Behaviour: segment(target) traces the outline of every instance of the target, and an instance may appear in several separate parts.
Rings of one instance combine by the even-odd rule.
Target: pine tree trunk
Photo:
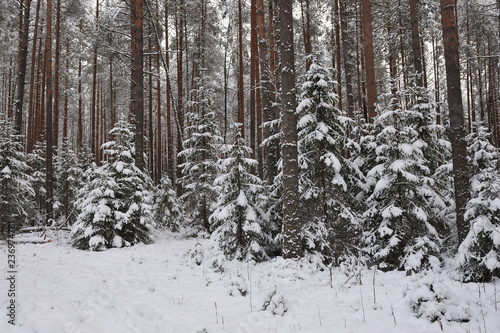
[[[58,141],[59,137],[59,104],[60,98],[59,94],[60,60],[60,50],[61,52],[60,43],[60,11],[61,13],[60,4],[61,0],[56,0],[56,20],[55,43],[55,53],[54,76],[54,99],[53,122],[53,140],[54,150],[57,154]]]
[[[423,76],[422,57],[421,44],[419,32],[419,26],[417,4],[417,0],[410,0],[410,16],[412,31],[412,45],[414,65],[417,76],[417,85],[421,87],[423,86]]]
[[[337,69],[336,67],[337,73],[337,80],[338,86],[337,91],[339,98],[338,107],[341,111],[343,107],[342,81],[341,58],[341,54],[340,25],[340,21],[339,0],[335,0],[335,31],[336,49]]]
[[[156,87],[157,99],[156,103],[157,111],[157,127],[156,150],[156,165],[155,184],[157,185],[160,183],[162,174],[162,121],[161,102],[161,98],[160,65],[160,55],[161,49],[159,40],[156,40],[156,64],[157,78]],[[158,0],[156,2],[156,31],[160,31],[159,7]],[[165,37],[168,39],[168,36]]]
[[[292,1],[286,0],[279,0],[280,38],[281,59],[282,67],[281,75],[282,83],[282,122],[283,140],[282,147],[283,169],[283,252],[284,258],[297,258],[302,255],[302,251],[300,239],[301,225],[298,213],[299,202],[298,191],[297,125],[295,86],[295,62],[294,55]]]
[[[82,96],[82,59],[83,58],[79,57],[78,78],[78,123],[77,146],[79,150],[83,149],[83,120],[82,118],[83,114],[82,105],[82,101],[83,97]]]
[[[66,40],[66,68],[64,98],[64,103],[63,124],[63,140],[66,140],[68,137],[68,103],[69,79],[68,81],[69,73],[69,58],[70,42],[68,37]]]
[[[23,131],[22,130],[22,125],[24,93],[25,82],[26,78],[27,62],[28,49],[29,37],[29,18],[30,14],[31,0],[25,0],[24,9],[24,13],[20,44],[20,53],[17,88],[17,92],[15,100],[15,125],[14,127],[16,134],[21,135]],[[22,140],[21,136],[19,136],[19,140],[23,141]]]
[[[45,204],[46,212],[46,223],[50,223],[53,217],[53,150],[52,115],[53,100],[52,81],[52,7],[51,0],[46,1],[47,9],[46,18],[47,24],[45,46],[45,65],[46,101],[46,107],[45,111],[46,117],[45,131],[46,147],[46,182],[45,186],[46,192],[46,200]]]
[[[267,38],[266,34],[264,6],[263,0],[257,0],[256,6],[259,46],[260,79],[261,102],[262,109],[258,111],[264,116],[264,122],[270,121],[275,118],[272,113],[271,90],[271,85],[269,73],[268,48]],[[264,155],[261,145],[263,137],[268,138],[270,134],[269,126],[262,129],[262,120],[258,122],[257,144],[259,167],[259,176],[262,180],[264,176],[263,159]],[[273,168],[267,161],[268,158],[273,159],[268,152],[270,149],[266,149],[266,180],[273,182],[271,176],[267,168],[271,166],[271,172]],[[271,163],[275,163],[275,161],[271,161]]]
[[[348,46],[350,43],[348,35],[347,27],[346,6],[345,0],[340,0],[340,12],[342,32],[342,46],[344,62],[344,69],[346,85],[347,102],[348,114],[347,112],[349,118],[353,118],[354,112],[353,87],[352,89],[352,72],[353,72],[350,60]]]
[[[364,39],[364,44],[366,68],[366,80],[367,88],[366,90],[367,100],[368,122],[372,123],[376,115],[375,105],[377,100],[376,92],[375,73],[374,61],[373,40],[372,28],[371,9],[371,0],[362,0],[363,8],[363,17]]]
[[[166,88],[166,105],[167,125],[166,123],[167,129],[167,173],[171,181],[174,185],[175,172],[174,167],[174,150],[173,127],[172,123],[171,96],[171,88],[170,81],[168,78],[170,65],[169,44],[168,8],[168,1],[165,1],[165,38],[166,50],[165,55],[166,69],[165,67],[167,77]]]
[[[96,142],[96,106],[97,72],[97,43],[93,50],[93,63],[92,86],[92,91],[90,115],[90,136],[89,140],[91,147],[91,152],[94,159],[98,159],[97,157]],[[99,0],[96,0],[96,15],[95,19],[97,23],[99,16]]]
[[[244,106],[244,95],[243,72],[244,68],[243,67],[243,39],[242,16],[242,7],[241,0],[238,0],[238,65],[238,123],[242,123],[241,130],[241,135],[244,139],[245,135]]]
[[[177,34],[177,88],[178,92],[177,99],[177,119],[178,123],[177,140],[177,179],[182,177],[180,166],[183,162],[183,158],[179,154],[182,150],[183,135],[184,127],[184,121],[183,88],[184,90],[183,81],[183,50],[184,28],[184,17],[183,0],[178,0],[177,17],[178,18],[176,30]],[[182,187],[180,183],[177,184],[177,194],[179,197],[182,192]]]
[[[27,138],[27,152],[30,153],[32,152],[34,144],[35,120],[35,101],[34,99],[36,95],[35,93],[37,86],[35,83],[35,72],[37,56],[37,45],[38,35],[39,17],[40,7],[41,1],[37,1],[36,13],[34,27],[34,31],[32,49],[31,63],[30,84],[30,88],[28,102],[29,102],[28,111]]]
[[[450,122],[450,135],[452,150],[454,182],[456,211],[456,217],[459,243],[462,243],[468,233],[468,228],[464,220],[465,207],[470,197],[469,188],[469,174],[468,170],[466,145],[464,140],[466,135],[466,130],[464,118],[460,80],[460,68],[458,48],[458,34],[456,26],[456,20],[453,0],[441,0],[441,7],[443,38],[448,96],[448,103]]]
[[[133,0],[131,4],[131,56],[132,60],[131,73],[131,113],[134,117],[135,125],[135,163],[138,168],[143,171],[145,167],[144,158],[144,106],[143,57],[143,0]]]
[[[256,140],[255,136],[256,132],[256,125],[257,115],[260,111],[260,99],[258,102],[259,92],[259,77],[258,61],[259,57],[258,52],[257,28],[256,5],[256,0],[251,0],[250,21],[251,34],[250,39],[250,133],[249,137],[250,141],[250,147],[252,151],[251,157],[255,159],[256,157]],[[251,173],[255,173],[254,169]]]

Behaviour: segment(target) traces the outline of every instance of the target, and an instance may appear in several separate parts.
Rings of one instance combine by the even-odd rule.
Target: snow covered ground
[[[287,261],[279,258],[263,263],[226,262],[220,258],[217,265],[213,266],[213,251],[209,240],[181,239],[168,235],[158,235],[155,244],[100,252],[81,251],[72,248],[64,237],[45,244],[17,244],[16,251],[18,266],[16,327],[7,324],[8,282],[5,278],[0,281],[1,332],[81,333],[174,332],[314,332],[367,332],[371,333],[406,332],[469,332],[500,333],[500,313],[494,306],[500,307],[499,284],[462,284],[450,278],[448,273],[408,276],[403,272],[375,273],[375,288],[373,284],[374,270],[361,269],[361,281],[347,269],[334,268],[331,272],[307,260]],[[410,305],[411,301],[433,296],[432,289],[441,301],[427,301],[420,309],[423,315],[418,319]],[[1,272],[7,272],[6,245],[0,245],[3,256],[0,265]],[[445,312],[441,319],[432,323],[424,316]],[[470,318],[468,322],[447,321],[466,317]]]

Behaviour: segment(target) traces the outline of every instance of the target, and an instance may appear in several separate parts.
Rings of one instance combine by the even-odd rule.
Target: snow
[[[0,332],[101,332],[114,333],[143,332],[206,332],[210,333],[239,332],[251,332],[362,333],[441,332],[440,322],[445,332],[453,333],[474,332],[500,332],[500,320],[493,303],[495,290],[493,284],[463,284],[450,278],[447,274],[430,273],[426,275],[406,276],[405,272],[381,272],[364,268],[356,270],[350,267],[327,269],[312,257],[296,260],[285,260],[279,257],[263,263],[227,261],[215,250],[210,240],[181,239],[173,236],[160,234],[153,245],[141,245],[99,252],[83,251],[72,248],[64,238],[45,244],[16,244],[18,258],[16,327],[7,324],[6,317],[0,321]],[[0,279],[0,307],[6,308],[8,300],[5,296],[9,281]],[[427,317],[444,311],[439,322],[431,322]],[[416,311],[411,306],[424,298],[428,300]],[[0,268],[5,273],[7,260],[0,260]],[[6,245],[0,245],[0,252],[5,253]],[[456,321],[465,317],[469,322]]]

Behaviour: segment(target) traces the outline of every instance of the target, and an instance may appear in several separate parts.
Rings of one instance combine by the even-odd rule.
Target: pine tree
[[[0,123],[0,214],[1,218],[0,229],[0,239],[11,238],[15,232],[21,228],[23,223],[27,219],[28,215],[27,208],[31,206],[31,201],[34,195],[31,183],[33,179],[28,175],[29,168],[26,162],[26,158],[22,152],[22,146],[21,141],[14,128],[13,124],[7,121],[1,120]]]
[[[297,111],[301,117],[298,123],[299,133],[299,172],[300,190],[304,215],[310,220],[304,225],[303,232],[308,248],[325,254],[327,260],[334,259],[338,264],[339,256],[353,250],[347,246],[357,245],[355,239],[359,225],[358,204],[354,196],[363,177],[359,169],[352,163],[350,156],[359,152],[359,145],[353,140],[349,138],[349,133],[353,130],[354,122],[349,118],[341,116],[340,111],[334,105],[338,98],[334,91],[336,83],[332,80],[330,71],[314,61],[305,77],[305,81],[302,85],[301,101],[298,106]]]
[[[486,127],[479,126],[477,133],[470,133],[467,138],[468,143],[469,163],[473,170],[473,176],[471,180],[471,197],[466,207],[465,219],[470,225],[470,230],[459,248],[459,254],[460,270],[463,275],[463,281],[472,282],[490,281],[493,276],[500,277],[500,170],[500,160],[498,150],[490,143],[491,137]]]
[[[186,128],[187,133],[190,133],[190,137],[184,141],[183,145],[184,149],[179,154],[185,162],[179,166],[182,170],[183,177],[179,179],[179,183],[183,186],[183,194],[180,199],[186,207],[189,207],[189,212],[190,218],[195,229],[199,229],[203,228],[205,232],[210,232],[210,226],[209,217],[213,212],[215,203],[217,199],[217,191],[213,184],[219,172],[217,164],[219,147],[222,142],[222,138],[214,121],[215,114],[211,108],[209,99],[211,95],[211,91],[204,88],[202,80],[200,86],[194,91],[195,99],[188,104],[194,110],[187,115],[190,126]]]
[[[266,226],[267,217],[261,207],[265,201],[265,189],[262,181],[258,176],[251,174],[250,170],[256,166],[257,160],[245,157],[250,155],[251,149],[246,146],[241,134],[241,123],[235,123],[236,132],[234,144],[225,146],[224,151],[228,157],[220,161],[224,173],[215,180],[215,185],[221,187],[216,209],[210,218],[213,233],[211,237],[217,241],[220,249],[228,258],[241,260],[245,259],[262,260],[267,258],[266,248],[271,242]]]
[[[364,214],[365,220],[363,239],[367,250],[379,264],[380,269],[401,269],[418,271],[423,268],[439,266],[439,246],[446,229],[444,222],[436,216],[434,206],[440,205],[445,209],[446,204],[434,188],[434,181],[430,176],[429,164],[424,157],[423,150],[427,143],[420,138],[416,126],[422,114],[415,110],[405,110],[400,103],[405,97],[405,91],[395,91],[384,96],[388,103],[379,110],[380,114],[374,122],[377,132],[375,139],[376,147],[374,151],[377,165],[368,172],[367,179],[370,190],[367,202],[370,207]]]
[[[110,133],[114,137],[113,141],[108,142],[103,145],[104,153],[108,160],[100,167],[95,169],[88,184],[84,186],[76,203],[77,207],[80,212],[72,230],[72,236],[73,246],[82,249],[102,250],[106,248],[130,246],[140,242],[151,243],[150,231],[154,224],[152,217],[152,206],[153,202],[152,191],[153,187],[151,179],[135,165],[134,134],[131,130],[129,124],[121,119]]]

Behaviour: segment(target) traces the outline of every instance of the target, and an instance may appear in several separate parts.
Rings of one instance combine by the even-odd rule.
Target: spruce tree
[[[266,248],[270,245],[271,240],[266,227],[267,217],[262,208],[266,198],[262,180],[257,176],[250,173],[251,169],[256,167],[257,160],[246,157],[251,155],[251,149],[245,145],[244,140],[241,136],[241,124],[236,122],[235,127],[236,132],[234,144],[224,146],[224,152],[228,157],[220,161],[223,172],[215,181],[215,185],[221,187],[216,209],[210,218],[213,233],[211,237],[218,242],[219,248],[228,258],[242,260],[246,259],[263,260],[268,258]]]
[[[140,242],[145,243],[152,243],[150,233],[154,223],[152,218],[153,190],[152,180],[135,165],[134,135],[129,124],[121,119],[110,133],[115,139],[102,145],[107,161],[100,167],[95,169],[91,176],[88,184],[84,186],[76,203],[80,212],[72,230],[72,236],[73,246],[82,249],[102,250],[106,248],[130,246]]]
[[[28,176],[29,168],[26,162],[26,157],[22,152],[22,146],[20,136],[16,134],[13,125],[10,121],[0,120],[0,214],[1,218],[0,227],[0,239],[11,237],[22,227],[28,216],[27,208],[31,206],[31,201],[34,196],[34,192],[32,188],[32,177]]]
[[[190,126],[186,128],[186,132],[190,133],[190,137],[183,143],[183,149],[179,154],[185,162],[179,166],[182,171],[182,177],[179,181],[183,188],[183,194],[180,199],[184,206],[189,208],[187,211],[192,224],[196,232],[203,231],[210,233],[210,226],[209,217],[213,213],[215,203],[217,199],[217,191],[213,184],[219,172],[217,163],[219,146],[223,142],[214,120],[215,114],[211,108],[210,101],[211,91],[206,89],[203,85],[203,81],[200,79],[198,88],[192,92],[195,96],[194,100],[189,103],[192,111],[186,115]]]
[[[386,102],[385,106],[379,106],[379,115],[375,120],[374,125],[377,133],[375,137],[376,148],[374,149],[376,165],[367,173],[367,184],[370,188],[367,202],[370,208],[364,213],[365,221],[363,237],[365,248],[382,270],[401,269],[417,271],[424,268],[439,266],[439,246],[446,229],[444,222],[435,213],[434,207],[439,204],[445,209],[445,203],[434,187],[434,181],[430,176],[429,162],[424,158],[423,150],[428,144],[419,137],[417,122],[422,115],[418,110],[406,110],[400,102],[406,98],[405,91],[397,90],[384,96]]]
[[[63,140],[62,146],[58,149],[58,153],[55,159],[55,182],[56,186],[55,197],[55,215],[58,217],[63,217],[65,221],[69,222],[69,225],[72,225],[75,219],[76,215],[73,208],[78,192],[84,186],[84,170],[80,167],[78,155],[71,149],[66,140]]]
[[[359,169],[351,162],[351,156],[359,152],[359,145],[349,137],[349,133],[353,131],[354,123],[350,118],[342,116],[340,110],[334,106],[338,98],[334,91],[336,83],[332,80],[330,71],[314,60],[305,76],[305,81],[302,85],[301,101],[298,106],[297,111],[301,117],[298,123],[299,134],[299,181],[303,214],[309,218],[304,226],[303,231],[307,247],[311,250],[320,252],[325,255],[325,259],[338,261],[342,255],[348,254],[356,245],[356,237],[359,227],[359,217],[357,213],[359,204],[355,198],[356,192],[359,188],[360,181],[363,177]]]
[[[158,225],[158,226],[175,232],[179,231],[181,225],[180,221],[182,217],[181,206],[180,200],[179,200],[168,176],[166,176],[161,179],[160,184],[156,187],[155,192],[154,203],[155,221]]]
[[[492,276],[500,277],[500,162],[498,150],[490,143],[491,137],[486,127],[480,126],[476,133],[469,134],[467,138],[468,144],[469,164],[472,168],[473,174],[471,181],[471,197],[466,207],[465,219],[470,225],[470,229],[464,241],[460,244],[459,253],[460,271],[463,275],[463,280],[469,282],[482,282],[491,280]]]

